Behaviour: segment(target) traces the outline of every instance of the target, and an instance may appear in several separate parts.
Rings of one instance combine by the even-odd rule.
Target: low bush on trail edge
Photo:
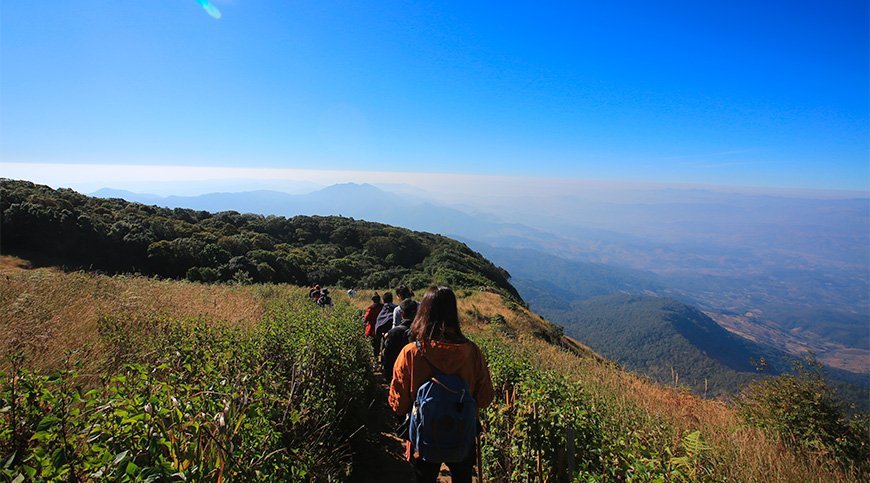
[[[822,366],[813,359],[794,363],[794,373],[785,374],[755,382],[744,388],[737,401],[737,408],[742,417],[750,424],[776,434],[787,444],[795,450],[822,455],[859,475],[867,475],[870,467],[870,420],[866,414],[858,414],[847,420],[847,408],[836,396],[833,389],[826,383]]]
[[[666,443],[668,431],[637,424],[634,431],[627,433],[618,430],[624,424],[609,419],[609,414],[598,407],[580,384],[556,372],[536,368],[522,349],[500,337],[490,335],[475,338],[487,357],[496,391],[495,401],[481,415],[485,430],[481,439],[483,464],[486,474],[494,481],[715,481],[713,465],[708,462],[710,449],[698,431],[686,433],[675,448]]]
[[[349,438],[362,422],[361,410],[372,389],[368,372],[370,348],[360,336],[356,310],[345,305],[324,311],[301,300],[288,302],[273,302],[263,323],[249,332],[199,320],[102,321],[100,335],[118,350],[105,362],[112,370],[97,383],[85,386],[72,353],[63,371],[48,376],[23,370],[21,357],[14,357],[0,388],[0,473],[6,481],[48,480],[53,481],[232,481],[341,480],[350,469]]]

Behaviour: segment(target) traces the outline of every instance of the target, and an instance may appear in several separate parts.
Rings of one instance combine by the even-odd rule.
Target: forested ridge
[[[575,303],[570,309],[557,314],[555,310],[541,310],[545,315],[564,324],[567,330],[583,335],[582,340],[605,357],[617,361],[630,370],[641,372],[662,383],[679,383],[689,387],[699,395],[722,396],[736,393],[738,389],[760,375],[752,364],[753,360],[768,359],[765,373],[777,374],[789,368],[788,362],[770,357],[771,350],[764,351],[754,344],[724,330],[696,309],[666,298],[638,295],[616,294]]]
[[[660,383],[674,384],[691,389],[696,395],[731,398],[752,381],[793,371],[793,365],[802,362],[800,358],[730,333],[696,308],[668,298],[624,293],[592,298],[560,306],[537,293],[525,292],[532,308],[548,319],[563,326],[566,334],[577,338],[604,357],[618,362],[627,369],[641,373]],[[868,411],[868,388],[865,376],[826,366],[824,371],[826,380],[835,388],[839,398],[861,411]]]
[[[282,282],[303,285],[313,283],[361,288],[395,287],[401,284],[419,288],[435,282],[460,287],[490,287],[517,300],[522,299],[509,281],[509,274],[463,244],[447,237],[343,217],[327,216],[265,216],[228,211],[217,213],[178,208],[168,209],[120,200],[89,197],[68,189],[56,189],[24,181],[1,179],[0,184],[0,246],[4,253],[23,254],[32,262],[101,270],[111,273],[133,273],[196,281]]]

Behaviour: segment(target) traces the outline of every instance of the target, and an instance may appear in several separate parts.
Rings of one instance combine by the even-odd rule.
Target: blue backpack
[[[477,404],[467,385],[458,375],[442,373],[436,369],[436,374],[428,381],[419,387],[414,405],[411,412],[409,430],[409,438],[420,458],[427,461],[438,462],[460,462],[465,460],[473,449],[477,427]],[[417,340],[416,346],[420,351],[420,344]]]

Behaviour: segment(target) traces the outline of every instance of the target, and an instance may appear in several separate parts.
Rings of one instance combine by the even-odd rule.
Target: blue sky
[[[223,17],[214,20],[195,0],[77,1],[3,3],[0,13],[0,163],[78,163],[424,172],[831,189],[870,190],[870,124],[868,110],[868,7],[866,1],[804,2],[570,2],[566,3],[368,2],[214,0]]]

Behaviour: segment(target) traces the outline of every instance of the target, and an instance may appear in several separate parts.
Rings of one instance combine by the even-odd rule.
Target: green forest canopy
[[[35,262],[102,270],[112,273],[136,273],[206,282],[230,281],[281,282],[303,285],[314,283],[361,288],[395,287],[401,284],[421,288],[433,283],[469,288],[488,287],[521,301],[521,297],[509,282],[509,274],[463,244],[443,236],[336,216],[297,216],[290,218],[239,213],[232,211],[213,213],[188,209],[170,209],[113,199],[88,197],[69,189],[56,189],[24,181],[0,179],[0,244],[4,253],[19,254]]]

